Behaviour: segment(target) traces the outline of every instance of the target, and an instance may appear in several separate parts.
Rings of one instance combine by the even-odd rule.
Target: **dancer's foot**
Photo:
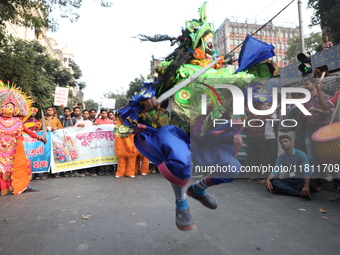
[[[194,192],[194,188],[192,184],[187,190],[187,194],[191,197],[197,200],[203,204],[205,206],[211,209],[216,209],[218,205],[218,200],[214,197],[208,194],[207,193],[206,191],[201,195],[196,194],[195,190]]]
[[[190,230],[194,228],[193,220],[192,219],[189,208],[183,209],[181,209],[181,210],[176,207],[176,225],[178,229],[186,231],[186,230]]]
[[[36,188],[35,188],[31,186],[30,186],[23,192],[38,192],[41,190]]]

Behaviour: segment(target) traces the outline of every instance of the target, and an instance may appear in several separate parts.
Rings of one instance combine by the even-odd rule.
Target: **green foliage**
[[[327,28],[331,35],[330,39],[334,44],[338,44],[340,41],[340,32],[339,28],[340,20],[340,4],[338,0],[308,0],[308,7],[314,9],[313,15],[311,18],[311,22],[310,26],[320,25],[322,29]]]
[[[98,109],[98,106],[99,104],[91,99],[88,100],[85,101],[85,103],[84,101],[86,109],[89,110],[93,109],[96,110]]]
[[[129,100],[126,95],[126,91],[122,86],[119,90],[118,88],[115,92],[109,92],[104,94],[104,97],[107,98],[116,99],[116,109],[120,109],[120,108],[125,106],[128,105],[129,101]]]
[[[132,97],[138,90],[141,86],[141,83],[145,81],[145,78],[141,75],[140,74],[140,78],[136,78],[132,81],[130,82],[128,92],[127,90],[126,97],[130,100]]]
[[[69,70],[62,68],[61,62],[57,60],[51,59],[45,48],[38,41],[26,41],[18,39],[12,42],[11,45],[6,45],[1,48],[0,59],[0,79],[6,81],[8,80],[13,82],[29,95],[36,101],[35,106],[39,108],[44,108],[53,104],[55,87],[58,86],[63,87],[70,86],[74,87],[84,83],[77,80],[76,78],[80,78],[78,69],[76,77]]]
[[[83,0],[0,0],[0,7],[1,18],[0,23],[0,43],[6,43],[8,37],[5,32],[6,21],[7,22],[21,26],[33,28],[47,28],[56,31],[59,23],[51,17],[51,13],[57,8],[59,8],[61,18],[68,18],[72,22],[79,20],[79,14],[75,11],[80,8],[82,4]],[[94,0],[100,2],[101,6],[106,7],[111,7],[113,3],[103,0]]]
[[[129,100],[126,95],[126,91],[118,90],[115,92],[109,92],[104,94],[104,97],[107,98],[116,99],[116,103],[115,108],[117,110],[123,107],[128,105],[129,101]]]
[[[146,80],[141,74],[139,78],[135,78],[133,81],[131,81],[129,85],[129,89],[127,91],[122,87],[114,92],[105,93],[104,96],[104,97],[109,98],[116,99],[116,110],[121,108],[122,107],[127,106],[132,97],[138,90],[141,86],[141,83],[145,81]],[[149,79],[152,77],[148,76]]]
[[[305,51],[307,52],[311,52],[311,54],[321,51],[322,40],[321,33],[319,32],[312,32],[309,36],[305,37]],[[296,62],[297,60],[296,56],[301,52],[300,40],[300,36],[296,36],[292,38],[291,38],[289,42],[289,46],[288,46],[284,60],[293,63],[291,62]]]

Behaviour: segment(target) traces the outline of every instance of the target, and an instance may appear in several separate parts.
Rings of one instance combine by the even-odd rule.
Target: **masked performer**
[[[40,141],[47,142],[44,138],[40,137],[34,132],[28,129],[23,123],[29,116],[30,112],[30,106],[32,105],[33,101],[20,90],[14,86],[11,86],[9,83],[5,85],[1,80],[0,82],[0,103],[1,107],[0,112],[0,141],[1,145],[0,150],[0,194],[5,195],[11,192],[15,194],[19,194],[25,191],[37,191],[39,190],[30,186],[31,174],[31,165],[29,161],[26,157],[22,139],[22,132],[26,133],[32,137]]]
[[[214,88],[214,84],[233,84],[240,87],[245,86],[254,76],[242,72],[234,73],[227,68],[221,68],[222,64],[226,62],[216,51],[213,44],[213,31],[206,18],[205,11],[205,3],[199,10],[200,20],[194,19],[186,23],[186,27],[182,31],[182,35],[177,38],[159,35],[152,37],[141,35],[141,40],[158,41],[166,39],[179,43],[179,47],[162,62],[156,69],[158,73],[158,80],[153,83],[145,83],[141,88],[138,94],[134,95],[128,106],[119,110],[119,117],[123,123],[116,131],[116,135],[124,137],[130,134],[136,134],[134,140],[137,149],[146,157],[157,166],[162,175],[171,183],[176,199],[176,226],[181,230],[189,230],[194,227],[185,192],[185,187],[190,178],[192,169],[204,171],[205,167],[218,165],[230,171],[211,174],[190,186],[186,192],[191,197],[197,200],[210,209],[216,209],[218,205],[217,199],[206,192],[207,187],[232,182],[238,175],[241,165],[234,156],[238,154],[235,148],[240,148],[242,141],[237,135],[241,126],[231,126],[230,122],[213,127],[213,119],[228,119],[226,108],[223,104],[220,96]],[[210,64],[212,67],[199,76],[198,82],[192,83],[178,90],[174,95],[163,101],[165,95],[179,84],[206,67]],[[201,94],[207,95],[207,114],[201,115]],[[163,102],[160,106],[157,102],[157,99]]]

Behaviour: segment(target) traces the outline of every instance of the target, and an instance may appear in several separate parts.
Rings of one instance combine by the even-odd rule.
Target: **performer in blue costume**
[[[132,99],[129,105],[119,110],[119,117],[123,124],[116,127],[115,134],[122,137],[126,137],[130,134],[136,134],[134,139],[135,145],[140,152],[157,166],[164,177],[171,183],[176,199],[176,226],[181,230],[191,230],[194,226],[187,200],[186,194],[197,200],[210,209],[216,209],[218,205],[217,199],[207,193],[206,189],[211,186],[232,182],[238,176],[241,166],[235,156],[243,141],[237,136],[241,126],[233,126],[229,123],[213,127],[213,119],[228,119],[227,112],[217,91],[213,88],[213,84],[230,83],[242,87],[248,84],[255,76],[242,72],[234,73],[226,68],[221,68],[225,61],[223,57],[219,56],[213,46],[213,31],[205,16],[205,2],[199,10],[200,19],[187,22],[181,36],[172,39],[168,36],[158,35],[153,38],[141,35],[141,40],[158,41],[166,39],[179,43],[179,47],[160,64],[156,69],[159,75],[158,80],[153,83],[144,83],[140,90]],[[178,84],[214,61],[215,65],[199,77],[198,81],[178,90],[173,96],[159,104],[156,99]],[[193,184],[186,190],[185,186],[189,182],[193,166],[199,169],[209,166],[217,166],[217,165],[230,170],[222,172],[214,172]],[[201,100],[201,94],[209,95],[207,115],[200,115]]]

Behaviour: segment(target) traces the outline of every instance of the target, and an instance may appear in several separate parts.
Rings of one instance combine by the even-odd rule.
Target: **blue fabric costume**
[[[248,85],[254,77],[240,70],[237,74],[226,68],[221,68],[216,64],[215,69],[210,69],[199,77],[198,81],[176,92],[172,99],[162,105],[161,109],[144,112],[143,102],[159,96],[180,82],[188,78],[204,66],[219,56],[213,48],[212,36],[213,31],[205,16],[205,3],[199,10],[200,20],[195,19],[186,23],[186,29],[182,29],[182,36],[178,37],[179,47],[156,69],[161,76],[158,81],[143,84],[139,92],[132,98],[129,105],[117,111],[123,124],[115,129],[115,134],[122,137],[132,134],[136,134],[134,140],[136,148],[147,158],[157,166],[164,177],[172,184],[176,198],[176,223],[178,228],[182,230],[192,229],[193,225],[185,194],[184,187],[189,181],[193,167],[210,172],[208,176],[188,188],[187,194],[196,199],[209,208],[213,209],[217,208],[217,200],[205,192],[206,187],[232,182],[238,176],[241,166],[239,162],[234,156],[234,136],[240,132],[240,127],[230,125],[230,123],[212,126],[213,119],[226,118],[226,107],[222,107],[222,101],[219,95],[213,87],[214,84],[220,84],[231,83],[241,87]],[[271,57],[273,46],[261,42],[259,47],[253,47],[247,44],[247,50],[243,50],[243,59],[247,59],[248,54],[252,55],[251,60],[252,65],[263,61],[263,52],[266,51],[266,57]],[[201,105],[200,98],[202,93],[209,94],[208,109],[207,115],[201,115],[199,109]],[[259,43],[255,40],[247,38],[248,43]],[[258,52],[248,52],[252,48],[256,48]],[[248,65],[243,60],[243,65]]]

